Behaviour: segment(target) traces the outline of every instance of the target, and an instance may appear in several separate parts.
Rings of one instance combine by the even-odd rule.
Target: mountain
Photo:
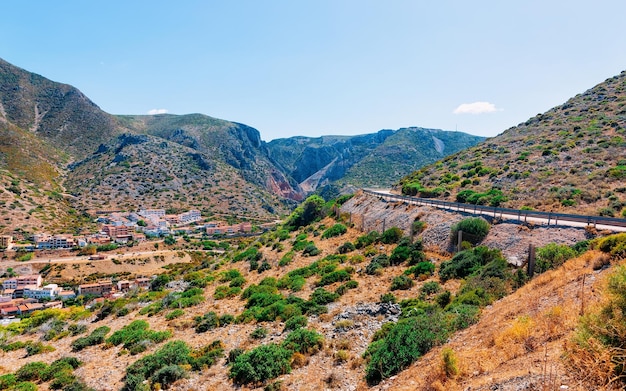
[[[459,132],[413,127],[396,130],[382,130],[376,133],[353,136],[324,136],[316,138],[304,137],[295,137],[273,140],[268,143],[269,154],[305,191],[312,192],[323,186],[333,185],[339,188],[377,186],[390,186],[403,176],[420,167],[483,141],[483,137],[474,136]]]
[[[404,177],[396,186],[407,194],[415,194],[473,203],[500,205],[517,208],[532,208],[545,211],[556,211],[613,216],[625,216],[626,196],[626,71],[570,99],[565,103],[536,116],[476,146],[452,155],[433,165],[427,166]]]
[[[265,220],[287,212],[295,201],[301,200],[305,194],[269,157],[269,153],[257,130],[245,125],[200,115],[117,116],[106,113],[74,87],[49,80],[0,60],[0,203],[4,206],[0,212],[0,232],[26,236],[35,231],[67,232],[84,225],[88,217],[80,211],[88,210],[128,208],[135,209],[144,206],[178,209],[198,208],[207,216],[215,213]]]

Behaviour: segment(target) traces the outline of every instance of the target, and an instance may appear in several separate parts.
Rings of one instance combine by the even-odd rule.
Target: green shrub
[[[235,359],[229,373],[229,377],[234,379],[237,384],[257,384],[277,377],[283,374],[291,372],[290,360],[293,352],[275,344],[269,344],[260,346],[248,352],[238,355]]]
[[[338,247],[337,252],[340,254],[346,254],[355,250],[355,245],[350,242],[345,242],[345,243]]]
[[[369,384],[376,384],[382,380],[396,374],[407,367],[433,347],[446,341],[449,335],[448,326],[443,316],[438,313],[425,315],[402,319],[392,326],[385,338],[371,343],[364,355],[370,358],[366,368],[366,378]]]
[[[459,231],[463,231],[463,239],[475,244],[476,244],[483,240],[487,235],[490,229],[490,224],[486,220],[476,217],[478,218],[467,218],[460,221],[451,227],[451,236],[452,240],[456,241]]]
[[[328,212],[325,206],[326,202],[319,196],[314,195],[310,196],[299,206],[292,213],[285,221],[284,226],[287,230],[293,231],[300,227],[306,226],[325,217]]]
[[[427,295],[431,295],[437,293],[441,291],[441,286],[438,282],[434,281],[429,281],[424,283],[420,290],[423,294]]]
[[[133,353],[138,353],[144,351],[146,340],[155,343],[159,343],[164,341],[172,336],[171,331],[157,331],[149,330],[149,324],[144,320],[135,320],[121,329],[115,332],[108,338],[106,342],[116,345],[123,344],[123,347]]]
[[[464,278],[474,273],[479,272],[482,267],[495,259],[503,259],[501,252],[497,249],[490,249],[484,246],[479,246],[472,249],[459,252],[450,260],[441,263],[439,275],[443,282],[452,278]]]
[[[295,329],[306,327],[308,323],[308,320],[306,316],[301,315],[297,315],[288,319],[285,323],[284,329],[285,331],[292,330],[297,330]]]
[[[320,281],[317,282],[317,286],[324,286],[332,284],[341,281],[341,282],[351,280],[351,275],[348,270],[344,269],[339,269],[341,270],[336,270],[329,273],[323,275]]]
[[[178,380],[186,377],[187,373],[181,366],[175,364],[162,367],[153,374],[150,379],[152,383],[158,383],[164,388],[168,388],[168,385],[173,383]]]
[[[391,244],[396,243],[402,238],[403,234],[403,230],[397,227],[392,227],[384,231],[380,238],[380,241],[385,244]]]
[[[392,281],[392,283],[390,288],[392,291],[395,290],[406,290],[411,288],[412,287],[414,283],[412,279],[404,275],[403,275],[395,277]]]
[[[345,225],[338,223],[325,230],[322,234],[322,239],[325,239],[342,235],[346,233],[347,229]]]
[[[202,333],[208,331],[217,327],[220,325],[219,318],[215,312],[211,311],[211,312],[206,313],[202,316],[198,316],[194,319],[196,323],[195,329],[196,333]]]
[[[308,256],[313,256],[318,255],[322,252],[312,243],[310,244],[308,244],[302,251],[303,255]]]
[[[339,297],[339,295],[335,293],[329,292],[322,288],[318,288],[311,294],[310,301],[319,305],[324,305],[336,301]]]
[[[37,381],[42,379],[45,373],[49,366],[43,362],[35,361],[25,364],[21,367],[15,372],[16,380],[20,382],[25,381]]]
[[[86,337],[81,337],[77,339],[71,343],[72,349],[74,351],[78,351],[82,350],[87,347],[103,343],[106,335],[111,329],[107,326],[101,326],[92,331],[90,335]]]
[[[184,315],[184,311],[181,309],[176,309],[172,311],[165,315],[165,319],[168,320],[172,320],[178,318],[183,315]]]
[[[15,375],[13,374],[3,374],[5,375],[0,375],[0,390],[4,390],[8,389],[12,387],[17,383],[17,379]]]
[[[383,303],[396,303],[396,296],[391,293],[385,293],[380,296],[380,302]]]
[[[291,263],[295,254],[294,251],[289,251],[280,259],[279,264],[280,267],[286,266]]]
[[[172,341],[165,344],[161,349],[150,355],[146,356],[127,367],[123,391],[141,390],[150,389],[150,383],[159,383],[163,387],[167,388],[172,382],[185,376],[184,366],[189,366],[195,370],[200,370],[213,364],[216,360],[223,352],[223,347],[219,340],[197,350],[191,351],[185,342],[181,341]]]
[[[257,327],[250,335],[251,338],[256,339],[262,339],[266,337],[268,333],[268,330],[262,327]]]
[[[55,348],[49,345],[44,345],[43,343],[39,342],[33,342],[35,343],[26,344],[25,348],[26,350],[26,357],[29,357],[38,354],[54,351],[56,349]]]
[[[556,268],[560,266],[566,261],[577,256],[576,251],[567,245],[559,245],[555,243],[549,243],[543,247],[537,248],[536,255],[535,272],[542,273],[548,270]]]
[[[375,231],[371,231],[371,232],[365,235],[359,236],[356,241],[355,246],[356,249],[360,249],[368,246],[376,242],[379,238],[379,234]]]
[[[608,253],[616,257],[626,257],[626,233],[621,233],[619,234],[611,235],[603,238],[597,239],[596,244],[598,249],[603,252]]]
[[[408,268],[404,273],[405,275],[409,275],[413,274],[415,278],[424,275],[429,276],[433,274],[437,266],[430,262],[426,261],[424,262],[420,262],[415,265]]]
[[[316,331],[303,328],[298,328],[291,332],[285,339],[282,344],[283,347],[292,351],[304,354],[311,354],[320,350],[323,346],[323,336],[316,332]]]

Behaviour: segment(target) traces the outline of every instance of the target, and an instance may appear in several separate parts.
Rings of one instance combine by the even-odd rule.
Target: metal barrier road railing
[[[366,193],[389,200],[414,203],[433,206],[439,208],[474,214],[487,215],[496,218],[505,216],[509,219],[517,217],[518,221],[525,222],[534,218],[547,220],[548,225],[552,224],[556,225],[560,222],[567,222],[582,223],[592,226],[601,225],[615,227],[626,227],[626,219],[607,217],[558,213],[495,207],[482,205],[468,204],[446,201],[435,199],[414,197],[396,194],[379,192],[368,189],[361,189]]]

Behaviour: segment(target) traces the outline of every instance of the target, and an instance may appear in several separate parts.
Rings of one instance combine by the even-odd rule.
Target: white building
[[[57,284],[49,284],[41,288],[24,288],[23,298],[34,298],[39,300],[44,299],[49,299],[51,300],[55,298],[60,290]]]
[[[189,210],[189,211],[178,215],[180,224],[183,225],[188,224],[202,220],[201,219],[201,214],[199,210]]]

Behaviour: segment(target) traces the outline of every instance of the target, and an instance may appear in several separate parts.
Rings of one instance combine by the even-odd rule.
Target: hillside
[[[496,385],[508,390],[566,384],[570,390],[584,390],[590,387],[567,372],[561,353],[577,324],[577,313],[583,306],[591,313],[602,278],[615,269],[609,265],[610,256],[595,249],[570,256],[571,260],[526,282],[517,271],[498,259],[462,278],[447,276],[441,270],[451,265],[449,255],[444,251],[453,221],[449,212],[379,201],[375,197],[357,196],[342,205],[341,220],[326,217],[290,232],[282,227],[259,237],[219,243],[224,254],[199,251],[204,245],[194,239],[163,247],[155,255],[111,254],[113,260],[75,264],[40,264],[48,280],[126,279],[147,270],[167,269],[150,292],[134,291],[124,298],[110,299],[87,310],[80,306],[65,311],[51,310],[7,328],[16,334],[6,333],[0,341],[0,366],[4,373],[30,379],[42,389],[81,383],[96,390],[138,389],[144,381],[156,388],[230,390],[235,389],[312,390],[324,389],[353,390],[417,389],[422,390],[492,389]],[[348,218],[372,220],[383,210],[396,220],[410,212],[428,223],[416,237],[425,242],[400,240],[392,228],[376,238],[349,226],[343,231],[335,229],[337,223]],[[380,382],[374,359],[386,367],[397,361],[407,363],[404,353],[386,360],[381,344],[396,350],[424,337],[423,357],[396,372],[386,372]],[[75,368],[62,368],[74,376],[34,375],[24,369],[50,364],[64,357],[77,357],[82,363]],[[505,224],[494,224],[483,243],[495,238],[503,242],[517,235]],[[456,359],[454,376],[441,373],[442,348],[451,348]],[[431,334],[408,335],[432,320],[457,331],[434,328]],[[559,235],[570,237],[560,243],[571,245],[585,237],[585,230],[571,229]],[[534,238],[543,247],[555,237],[538,231]],[[403,343],[395,346],[396,335]],[[312,217],[323,209],[314,208]],[[95,338],[100,331],[106,338]],[[480,250],[468,249],[466,255]]]
[[[311,192],[325,186],[334,186],[340,189],[374,186],[379,187],[390,186],[403,176],[418,168],[476,144],[485,138],[463,133],[413,127],[396,130],[382,130],[376,133],[353,136],[324,136],[316,138],[304,137],[296,137],[272,140],[268,145],[271,156],[279,164],[307,191]]]
[[[264,221],[271,220],[275,214],[285,210],[281,199],[260,186],[247,182],[240,171],[216,159],[211,159],[209,152],[204,153],[178,143],[153,136],[125,134],[105,145],[90,157],[71,166],[71,173],[64,184],[76,199],[73,204],[81,210],[131,210],[157,208],[167,209],[180,213],[191,208],[200,210],[206,216],[219,212]]]
[[[200,208],[207,216],[217,213],[246,218],[269,220],[287,212],[304,194],[298,186],[269,159],[267,149],[257,130],[247,126],[202,115],[114,116],[103,111],[74,87],[49,80],[0,60],[0,202],[7,207],[1,211],[0,233],[14,235],[20,238],[33,232],[48,231],[54,233],[79,231],[90,218],[84,212],[122,206],[134,210],[142,205],[157,205],[174,209]],[[142,137],[150,137],[150,143],[134,142]]]
[[[626,175],[626,72],[622,72],[560,105],[534,117],[476,146],[452,155],[435,164],[423,168],[403,178],[397,187],[405,193],[465,202],[500,205],[516,208],[526,207],[546,211],[557,211],[616,216],[623,214],[626,201],[624,182]]]

